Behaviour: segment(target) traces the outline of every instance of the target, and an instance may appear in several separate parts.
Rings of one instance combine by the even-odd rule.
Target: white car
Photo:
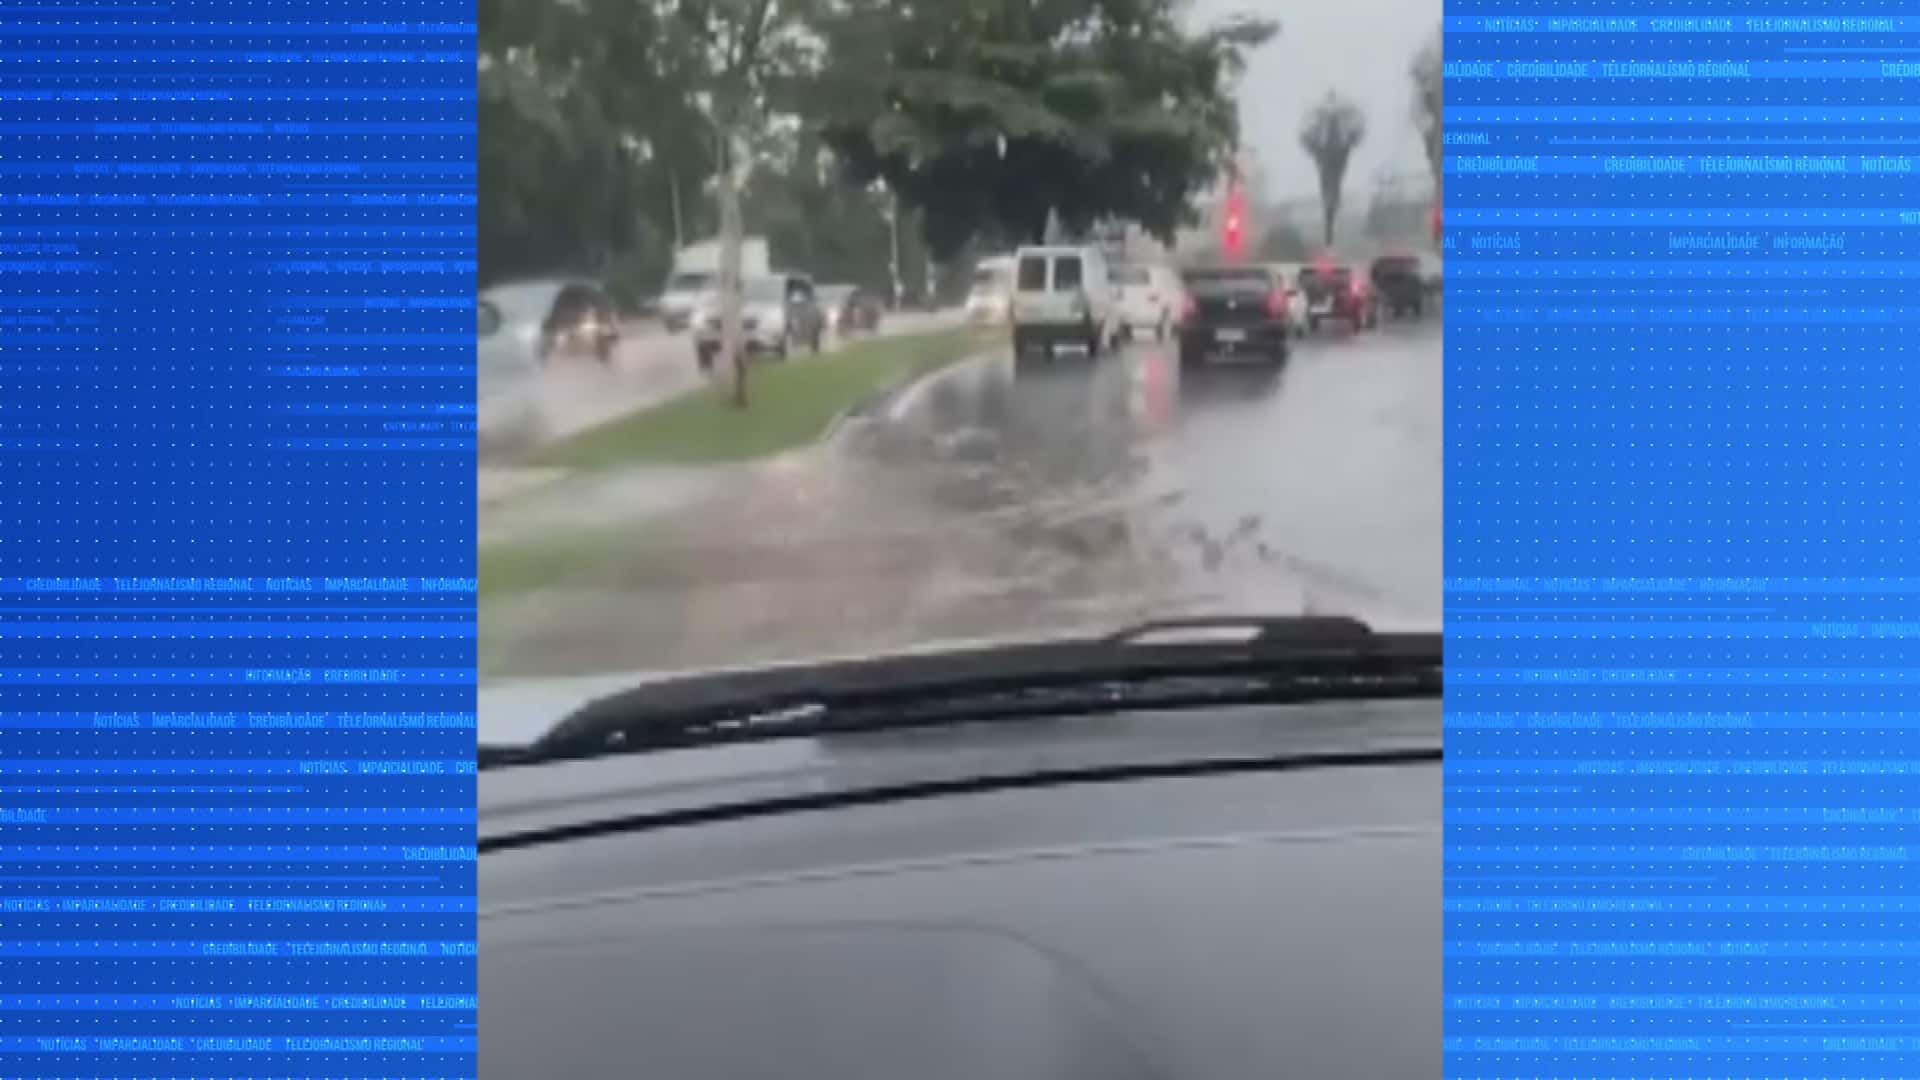
[[[1007,323],[1009,315],[1014,260],[1009,257],[993,257],[981,261],[975,271],[972,285],[964,305],[967,318],[971,322],[998,325]]]
[[[1281,280],[1287,283],[1287,300],[1289,327],[1296,337],[1306,337],[1310,331],[1309,303],[1307,295],[1300,284],[1301,274],[1306,268],[1306,264],[1296,263],[1276,264]]]
[[[749,357],[769,355],[784,361],[793,346],[805,345],[817,354],[821,349],[826,327],[811,281],[802,274],[777,274],[746,279],[742,288],[741,319],[742,346]],[[693,318],[693,335],[700,369],[708,371],[721,348],[722,322],[718,293],[697,308]]]
[[[1135,264],[1116,267],[1111,271],[1111,280],[1116,290],[1123,335],[1130,337],[1138,333],[1150,334],[1156,341],[1164,341],[1175,326],[1184,303],[1184,289],[1176,275],[1167,267],[1155,264]]]
[[[1012,342],[1016,359],[1037,348],[1049,355],[1059,346],[1081,347],[1096,358],[1119,341],[1120,313],[1104,254],[1097,248],[1086,246],[1033,246],[1021,248],[1016,255],[1011,310]]]
[[[667,331],[676,333],[690,326],[697,312],[712,301],[718,275],[699,271],[672,274],[658,302],[658,311]]]

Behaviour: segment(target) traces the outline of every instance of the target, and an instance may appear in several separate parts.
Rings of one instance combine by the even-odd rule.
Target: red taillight
[[[1183,320],[1192,320],[1197,314],[1197,303],[1191,295],[1187,295],[1182,298],[1181,312]]]
[[[1288,292],[1283,288],[1276,288],[1268,293],[1266,308],[1268,315],[1275,318],[1283,317],[1286,313],[1289,299]]]

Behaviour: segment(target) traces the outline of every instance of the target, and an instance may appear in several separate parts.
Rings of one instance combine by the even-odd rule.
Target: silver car
[[[811,279],[799,274],[778,274],[748,279],[743,285],[741,319],[742,346],[748,356],[767,356],[785,360],[792,347],[803,345],[818,354],[827,328]],[[702,370],[710,370],[721,349],[722,317],[717,293],[697,308],[693,320],[696,355]]]

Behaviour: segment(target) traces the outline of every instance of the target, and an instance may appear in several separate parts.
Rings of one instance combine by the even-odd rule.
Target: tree
[[[779,265],[805,269],[819,280],[856,284],[882,294],[890,288],[891,237],[881,194],[843,182],[833,161],[810,129],[796,133],[794,148],[779,161],[760,161],[742,188],[743,223],[748,234],[766,236],[773,260]]]
[[[1318,178],[1323,216],[1323,243],[1329,247],[1333,245],[1335,224],[1341,206],[1344,177],[1353,151],[1364,138],[1366,131],[1365,117],[1358,106],[1330,90],[1325,97],[1308,111],[1300,133],[1301,145],[1314,163]]]
[[[708,169],[691,77],[697,59],[653,0],[479,0],[478,135],[480,277],[483,282],[526,273],[591,270],[596,273],[663,274],[676,230],[676,172],[699,175]]]
[[[483,58],[479,80],[477,169],[482,201],[478,234],[482,280],[569,268],[605,255],[607,247],[628,241],[633,226],[631,190],[633,164],[625,155],[608,152],[618,144],[599,134],[602,121],[589,100],[551,84],[534,54],[518,53],[504,59]]]
[[[1434,184],[1434,203],[1440,204],[1443,181],[1443,75],[1442,52],[1443,34],[1437,31],[1415,55],[1410,66],[1410,75],[1413,85],[1413,106],[1416,125],[1421,135],[1426,159]]]
[[[739,189],[746,178],[746,144],[767,117],[773,96],[818,68],[819,43],[808,27],[815,12],[812,0],[677,0],[676,23],[704,59],[698,94],[705,104],[714,162],[713,181],[720,222],[719,284],[722,322],[721,351],[732,362],[734,403],[743,408],[748,404],[748,362],[741,339],[741,252],[744,228]]]
[[[1265,20],[1239,16],[1194,34],[1183,30],[1180,0],[1041,0],[1015,5],[986,0],[904,5],[890,0],[843,0],[822,27],[836,58],[832,69],[811,88],[814,108],[824,117],[823,134],[856,182],[882,181],[920,215],[924,239],[936,258],[947,259],[984,231],[1030,242],[1044,238],[1050,220],[1077,234],[1104,220],[1132,220],[1165,242],[1192,217],[1191,197],[1216,181],[1238,141],[1238,111],[1230,89],[1247,51],[1271,38],[1276,26]]]

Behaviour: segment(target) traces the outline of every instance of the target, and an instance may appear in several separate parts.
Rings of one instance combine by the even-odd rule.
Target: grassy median
[[[659,544],[658,527],[627,525],[618,527],[604,527],[552,536],[529,537],[481,543],[478,550],[479,596],[483,604],[490,598],[554,587],[598,587],[644,544]]]
[[[766,457],[818,440],[837,417],[885,388],[978,353],[990,341],[985,333],[972,327],[857,341],[820,356],[796,352],[787,362],[756,363],[750,371],[748,408],[732,405],[728,386],[716,384],[569,437],[539,452],[535,464],[587,470],[625,464],[707,464],[746,461]]]

